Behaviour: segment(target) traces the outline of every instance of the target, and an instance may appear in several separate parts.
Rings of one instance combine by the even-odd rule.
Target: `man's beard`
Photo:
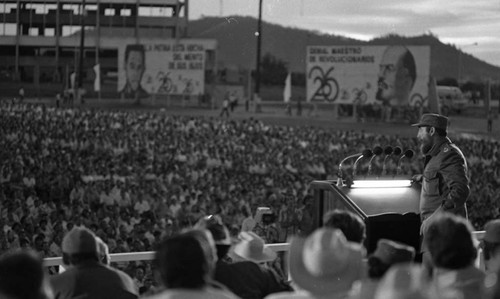
[[[428,154],[431,149],[432,149],[433,143],[431,139],[429,138],[428,140],[427,138],[420,141],[421,142],[420,149],[423,155],[424,155]]]

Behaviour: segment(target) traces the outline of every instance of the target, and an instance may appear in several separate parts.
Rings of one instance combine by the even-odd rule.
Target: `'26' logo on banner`
[[[316,88],[312,96],[311,100],[316,101],[325,101],[334,102],[337,98],[339,94],[339,87],[337,82],[335,78],[330,74],[334,71],[334,67],[329,68],[326,72],[319,66],[315,66],[309,71],[308,78],[313,80],[314,84]]]

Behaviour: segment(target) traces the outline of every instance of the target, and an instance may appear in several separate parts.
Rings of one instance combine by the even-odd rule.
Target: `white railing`
[[[111,262],[121,262],[134,261],[153,260],[155,255],[155,251],[149,251],[145,252],[121,253],[115,253],[110,255]],[[290,243],[277,243],[275,244],[267,244],[266,246],[276,252],[288,252],[290,247]],[[52,257],[44,259],[44,266],[58,266],[63,265],[62,261],[62,257]],[[483,231],[475,231],[474,234],[479,242],[483,239],[485,232]],[[482,250],[479,251],[478,262],[479,266],[484,269],[484,259],[482,255]]]
[[[155,251],[148,251],[146,252],[120,253],[115,253],[110,255],[111,262],[119,262],[136,261],[153,260],[155,256]],[[276,252],[288,252],[290,247],[289,243],[279,243],[275,244],[271,244],[265,245]],[[63,265],[62,257],[52,257],[50,258],[44,258],[44,266],[59,266]]]
[[[136,261],[153,260],[155,256],[155,251],[149,251],[147,252],[119,253],[110,254],[111,262],[119,262]],[[290,247],[290,243],[278,243],[276,244],[267,244],[266,246],[276,252],[288,252]],[[59,266],[63,265],[62,261],[62,257],[53,257],[49,258],[44,258],[44,266]],[[484,258],[481,250],[479,250],[477,264],[480,268],[484,269]],[[473,233],[477,239],[477,240],[481,241],[484,237],[485,231],[476,231]]]

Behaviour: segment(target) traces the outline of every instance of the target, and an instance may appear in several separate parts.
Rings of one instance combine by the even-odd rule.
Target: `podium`
[[[411,185],[404,187],[385,187],[375,185],[371,187],[356,188],[348,186],[338,186],[336,181],[313,181],[310,185],[314,193],[314,209],[313,220],[316,227],[322,227],[324,214],[331,210],[338,209],[351,211],[362,218],[366,226],[366,235],[365,246],[369,254],[373,252],[379,239],[385,238],[405,243],[415,248],[417,252],[420,248],[420,217],[419,213],[420,185]]]

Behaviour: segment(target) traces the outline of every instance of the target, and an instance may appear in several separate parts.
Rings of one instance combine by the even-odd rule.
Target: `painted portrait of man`
[[[376,100],[381,102],[385,105],[392,106],[403,106],[409,104],[409,98],[416,79],[416,66],[413,54],[405,46],[401,46],[388,46],[384,52],[380,64],[380,68],[378,76],[378,87],[376,95]]]
[[[139,99],[148,96],[148,94],[145,89],[141,85],[141,81],[145,71],[145,49],[143,45],[139,44],[130,44],[126,46],[125,53],[124,67],[125,75],[125,84],[119,93],[125,98],[134,98]]]

